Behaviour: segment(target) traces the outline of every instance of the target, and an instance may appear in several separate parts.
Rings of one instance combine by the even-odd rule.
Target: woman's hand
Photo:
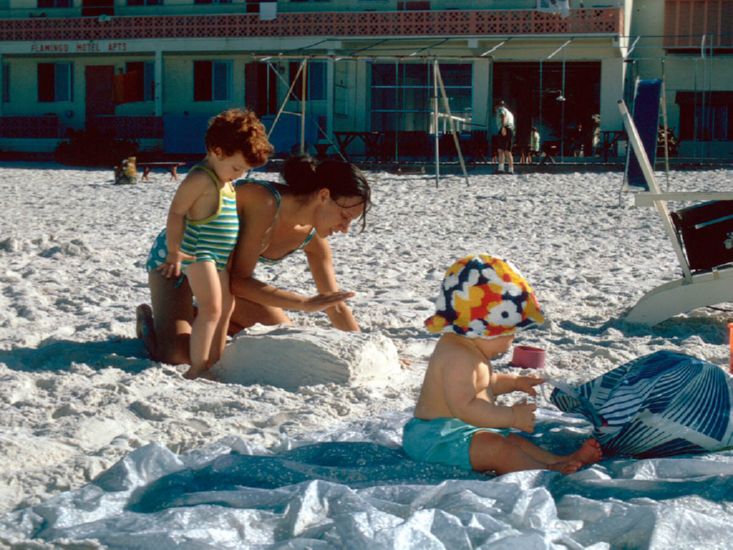
[[[335,292],[316,295],[305,300],[302,305],[302,310],[306,312],[316,312],[324,310],[335,305],[339,302],[341,302],[353,297],[356,293],[347,291],[339,291]]]
[[[544,379],[538,377],[526,376],[517,376],[515,384],[515,391],[523,392],[531,396],[536,396],[537,394],[536,389],[535,391],[534,386],[544,383]]]

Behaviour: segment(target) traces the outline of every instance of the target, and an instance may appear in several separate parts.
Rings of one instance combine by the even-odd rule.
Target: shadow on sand
[[[628,324],[621,318],[611,319],[598,326],[581,325],[572,321],[563,321],[559,323],[562,328],[579,334],[590,335],[599,335],[612,328],[617,330],[629,337],[638,337],[653,336],[666,338],[673,342],[682,341],[693,335],[703,340],[706,344],[717,345],[726,345],[728,337],[727,324],[729,320],[728,316],[719,314],[704,315],[700,314],[693,314],[685,317],[677,316],[666,320],[652,327],[636,324]]]
[[[157,364],[146,357],[144,346],[140,340],[129,338],[113,338],[105,341],[80,342],[65,340],[46,342],[35,348],[17,348],[10,350],[0,350],[0,363],[5,363],[10,369],[25,371],[59,371],[70,370],[73,364],[85,364],[94,369],[117,368],[131,372],[138,372]]]

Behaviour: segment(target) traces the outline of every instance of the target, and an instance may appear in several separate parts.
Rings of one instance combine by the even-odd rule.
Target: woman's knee
[[[154,359],[160,362],[174,365],[183,364],[190,364],[189,345],[190,347],[190,334],[179,334],[177,335],[168,337],[163,339],[156,349],[156,356]]]
[[[281,308],[265,306],[246,300],[236,297],[233,311],[231,315],[231,325],[238,327],[240,329],[247,328],[257,323],[268,325],[289,324],[290,320]]]

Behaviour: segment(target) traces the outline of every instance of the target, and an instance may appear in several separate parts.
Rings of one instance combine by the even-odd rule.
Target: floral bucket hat
[[[433,333],[453,332],[471,338],[492,338],[514,334],[517,330],[544,323],[544,315],[531,287],[517,269],[508,261],[486,254],[476,254],[459,259],[447,271],[441,285],[440,293],[436,301],[436,313],[425,321],[426,329]]]

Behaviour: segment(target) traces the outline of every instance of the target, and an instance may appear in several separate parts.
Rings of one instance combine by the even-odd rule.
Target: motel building
[[[94,129],[137,142],[141,150],[168,155],[203,152],[202,138],[208,118],[227,108],[249,106],[270,126],[277,120],[272,139],[279,154],[287,154],[304,140],[311,152],[334,154],[340,148],[349,158],[382,160],[411,159],[431,155],[437,132],[443,155],[456,155],[451,130],[455,129],[467,159],[489,160],[495,101],[502,98],[515,114],[517,142],[524,145],[534,125],[553,154],[564,158],[576,154],[617,155],[622,124],[617,99],[631,97],[634,78],[665,78],[668,121],[674,133],[692,143],[691,152],[704,141],[726,142],[731,139],[733,71],[725,55],[725,40],[730,46],[733,0],[570,0],[283,0],[264,2],[253,0],[0,0],[0,152],[53,152],[72,130]],[[714,63],[698,60],[702,36]],[[727,144],[706,147],[705,154],[725,154]],[[703,126],[713,116],[718,121],[712,131]]]

